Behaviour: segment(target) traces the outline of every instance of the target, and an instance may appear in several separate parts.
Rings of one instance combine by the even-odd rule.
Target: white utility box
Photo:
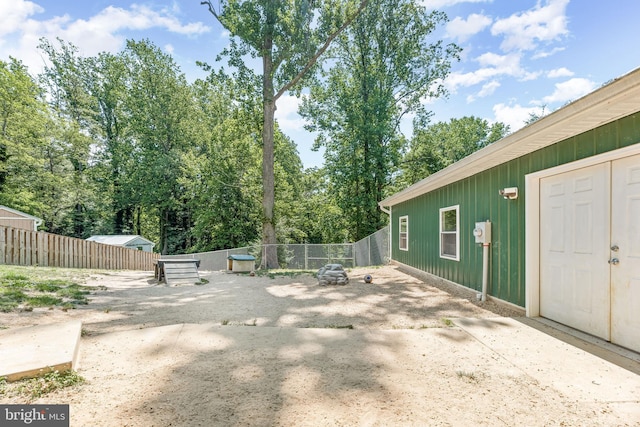
[[[486,244],[491,243],[491,221],[486,221],[484,222],[476,222],[475,227],[473,231],[475,238],[475,243]]]

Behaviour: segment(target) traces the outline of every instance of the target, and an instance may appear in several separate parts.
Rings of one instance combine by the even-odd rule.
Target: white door
[[[640,154],[540,179],[540,315],[546,317],[636,351],[640,351]]]
[[[618,344],[636,351],[640,351],[640,154],[614,161],[612,169],[612,192],[611,259],[615,261],[611,265],[611,342]]]
[[[604,163],[540,179],[540,315],[607,340],[610,340],[610,271],[608,262],[610,234],[610,163]]]

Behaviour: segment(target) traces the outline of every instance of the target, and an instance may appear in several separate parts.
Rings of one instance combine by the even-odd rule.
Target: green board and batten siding
[[[482,246],[476,243],[472,232],[476,222],[488,220],[492,222],[492,243],[490,247],[490,273],[488,294],[523,307],[525,302],[525,175],[534,172],[638,143],[640,142],[640,114],[634,114],[580,134],[454,183],[393,206],[392,211],[392,258],[397,261],[476,290],[480,290],[482,281]],[[460,205],[460,262],[439,257],[439,208]],[[409,232],[408,251],[399,250],[398,245],[399,216],[409,216]],[[518,187],[519,194],[516,200],[504,200],[497,192],[504,187]]]

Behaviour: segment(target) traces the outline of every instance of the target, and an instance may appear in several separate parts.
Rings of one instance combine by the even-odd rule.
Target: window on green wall
[[[440,211],[440,257],[459,261],[459,205],[439,209]]]
[[[409,231],[408,220],[408,216],[403,216],[399,218],[399,249],[402,250],[408,251],[408,237]]]

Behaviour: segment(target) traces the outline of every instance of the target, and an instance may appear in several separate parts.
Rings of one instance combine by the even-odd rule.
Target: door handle
[[[608,263],[612,265],[618,265],[619,263],[619,259],[615,258],[613,258],[609,260]]]

